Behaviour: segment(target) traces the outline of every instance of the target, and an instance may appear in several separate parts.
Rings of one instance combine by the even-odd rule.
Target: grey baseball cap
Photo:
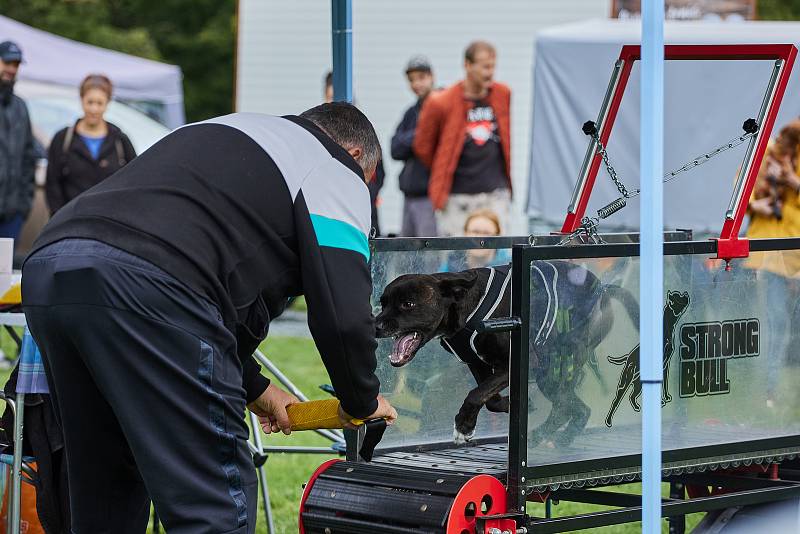
[[[426,56],[420,55],[416,55],[409,60],[405,70],[406,74],[416,71],[432,72],[432,68],[430,62]]]
[[[0,60],[7,62],[22,62],[22,52],[18,45],[11,41],[5,41],[0,44]]]

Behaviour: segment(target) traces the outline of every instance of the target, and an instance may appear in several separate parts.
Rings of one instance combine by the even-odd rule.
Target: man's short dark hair
[[[466,49],[464,54],[465,60],[471,63],[475,63],[475,56],[481,51],[485,51],[489,52],[491,56],[496,56],[496,51],[493,45],[486,41],[478,40],[470,43]]]
[[[323,103],[300,114],[301,117],[311,121],[319,127],[338,144],[346,149],[358,147],[362,149],[363,155],[360,164],[363,169],[375,169],[381,156],[380,142],[372,124],[366,116],[357,108],[351,104],[344,102]]]

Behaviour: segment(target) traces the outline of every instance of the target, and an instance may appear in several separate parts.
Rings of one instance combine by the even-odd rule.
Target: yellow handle
[[[0,296],[0,304],[4,305],[8,305],[21,304],[21,284],[18,283],[11,286],[5,293]]]
[[[339,418],[339,409],[340,403],[338,399],[327,399],[323,400],[309,401],[291,404],[287,406],[287,413],[291,422],[291,430],[340,429],[342,428]],[[364,423],[363,419],[350,419],[351,423],[358,426]]]

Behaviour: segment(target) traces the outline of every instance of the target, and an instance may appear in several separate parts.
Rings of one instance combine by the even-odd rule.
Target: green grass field
[[[333,453],[329,455],[278,454],[270,456],[266,463],[268,481],[276,534],[285,534],[297,532],[297,522],[299,506],[303,485],[318,466],[327,459],[337,457]],[[261,347],[264,352],[306,395],[313,399],[328,399],[328,394],[320,390],[318,386],[329,382],[313,342],[307,338],[269,338]],[[297,445],[329,446],[328,441],[312,432],[296,432],[290,436],[278,435],[262,436],[264,444],[272,446]],[[554,517],[605,510],[609,507],[564,502],[552,508]],[[590,530],[581,532],[631,534],[641,532],[640,523],[623,525]],[[16,349],[13,339],[3,330],[0,334],[0,347],[8,354],[13,354]],[[260,495],[257,534],[267,534],[263,508],[263,500]],[[544,516],[545,510],[543,504],[529,504],[528,513],[537,516]],[[639,492],[638,483],[615,487],[611,491]],[[695,514],[688,517],[687,526],[691,528],[701,519],[702,514]],[[4,383],[10,371],[0,369],[0,379]],[[662,533],[668,532],[667,521],[663,521]],[[667,485],[662,488],[667,495]]]

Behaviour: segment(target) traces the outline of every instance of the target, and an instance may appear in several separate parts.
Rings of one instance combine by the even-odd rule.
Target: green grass
[[[301,312],[307,312],[307,304],[304,296],[300,296],[295,299],[291,304],[290,309]]]

